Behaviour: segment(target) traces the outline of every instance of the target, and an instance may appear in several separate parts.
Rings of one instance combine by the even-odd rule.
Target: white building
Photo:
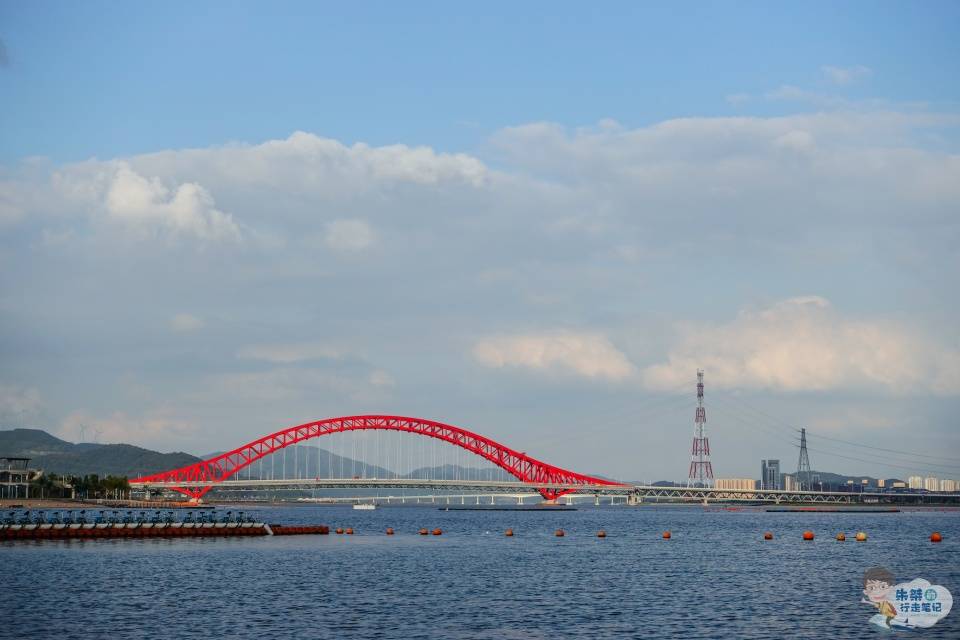
[[[719,489],[741,491],[752,491],[756,489],[756,481],[752,479],[743,479],[735,478],[733,479],[721,478],[715,480],[715,488]]]
[[[907,484],[910,489],[919,489],[923,488],[923,480],[922,476],[909,476]]]
[[[781,476],[783,487],[785,491],[793,491],[797,489],[796,482],[793,476],[785,474]]]
[[[948,479],[944,479],[940,481],[940,492],[954,492],[958,491],[958,483],[956,480]]]
[[[939,478],[931,476],[925,478],[923,486],[924,489],[930,491],[939,491]]]

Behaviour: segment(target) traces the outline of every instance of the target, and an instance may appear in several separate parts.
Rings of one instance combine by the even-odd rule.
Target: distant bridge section
[[[790,491],[778,490],[746,490],[597,483],[559,483],[546,486],[542,483],[533,482],[409,479],[398,478],[388,479],[367,478],[317,479],[224,480],[216,484],[217,489],[238,491],[359,489],[364,490],[421,490],[476,494],[481,493],[509,495],[535,494],[593,496],[597,497],[623,496],[628,503],[667,501],[678,501],[698,503],[723,502],[786,504],[902,504],[931,502],[960,504],[960,493],[918,493]],[[133,480],[131,486],[147,490],[192,490],[207,487],[207,481],[173,481]]]

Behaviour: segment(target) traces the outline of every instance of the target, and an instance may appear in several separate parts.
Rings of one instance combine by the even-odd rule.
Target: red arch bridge
[[[507,483],[478,480],[472,484],[483,485],[510,486],[517,489],[536,490],[546,499],[552,500],[567,493],[589,489],[624,487],[622,483],[569,471],[546,463],[485,437],[462,428],[426,419],[384,415],[362,415],[324,419],[281,430],[230,451],[191,465],[152,475],[130,479],[133,487],[171,489],[198,500],[217,485],[226,487],[259,482],[263,486],[281,483],[289,484],[289,480],[238,480],[240,472],[263,458],[287,447],[315,438],[348,432],[373,431],[389,431],[418,435],[448,443],[486,460],[515,478],[516,482]],[[351,478],[331,481],[310,480],[311,484],[340,487],[396,486],[401,487],[430,485],[436,488],[463,487],[471,483],[466,480],[443,480],[429,481],[401,478],[389,480]]]
[[[553,500],[568,494],[623,495],[629,502],[656,501],[787,503],[890,503],[960,502],[960,494],[878,493],[764,490],[737,490],[696,487],[632,485],[573,472],[541,461],[490,439],[462,428],[426,419],[384,415],[361,415],[325,419],[281,430],[232,450],[177,469],[130,479],[131,487],[147,490],[173,490],[198,501],[214,488],[247,490],[285,488],[308,489],[376,489],[387,488],[519,494],[539,493],[544,499]],[[487,475],[431,478],[393,473],[391,477],[372,477],[365,471],[359,475],[342,473],[344,448],[340,450],[341,472],[338,477],[324,478],[297,473],[295,477],[276,478],[273,473],[264,473],[264,459],[313,438],[350,433],[369,434],[374,432],[423,436],[414,440],[454,445],[446,448],[480,459],[500,474],[498,479]],[[259,473],[253,474],[255,463],[260,467]]]

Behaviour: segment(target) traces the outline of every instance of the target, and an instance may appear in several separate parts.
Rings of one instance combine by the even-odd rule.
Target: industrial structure
[[[688,477],[688,486],[695,487],[709,487],[713,485],[714,476],[710,459],[710,452],[709,441],[706,435],[706,421],[704,403],[704,370],[697,370],[697,406],[695,412],[695,420],[694,433]]]
[[[811,489],[813,480],[807,447],[806,432],[805,428],[801,428],[800,448],[796,478],[799,490],[807,490]]]

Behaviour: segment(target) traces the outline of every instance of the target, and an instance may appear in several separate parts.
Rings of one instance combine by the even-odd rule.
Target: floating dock
[[[253,522],[201,523],[163,522],[159,523],[36,524],[11,524],[0,525],[0,540],[92,539],[105,538],[194,537],[227,537],[250,536],[292,535],[325,535],[329,533],[329,527],[322,525],[296,526],[273,525]]]

